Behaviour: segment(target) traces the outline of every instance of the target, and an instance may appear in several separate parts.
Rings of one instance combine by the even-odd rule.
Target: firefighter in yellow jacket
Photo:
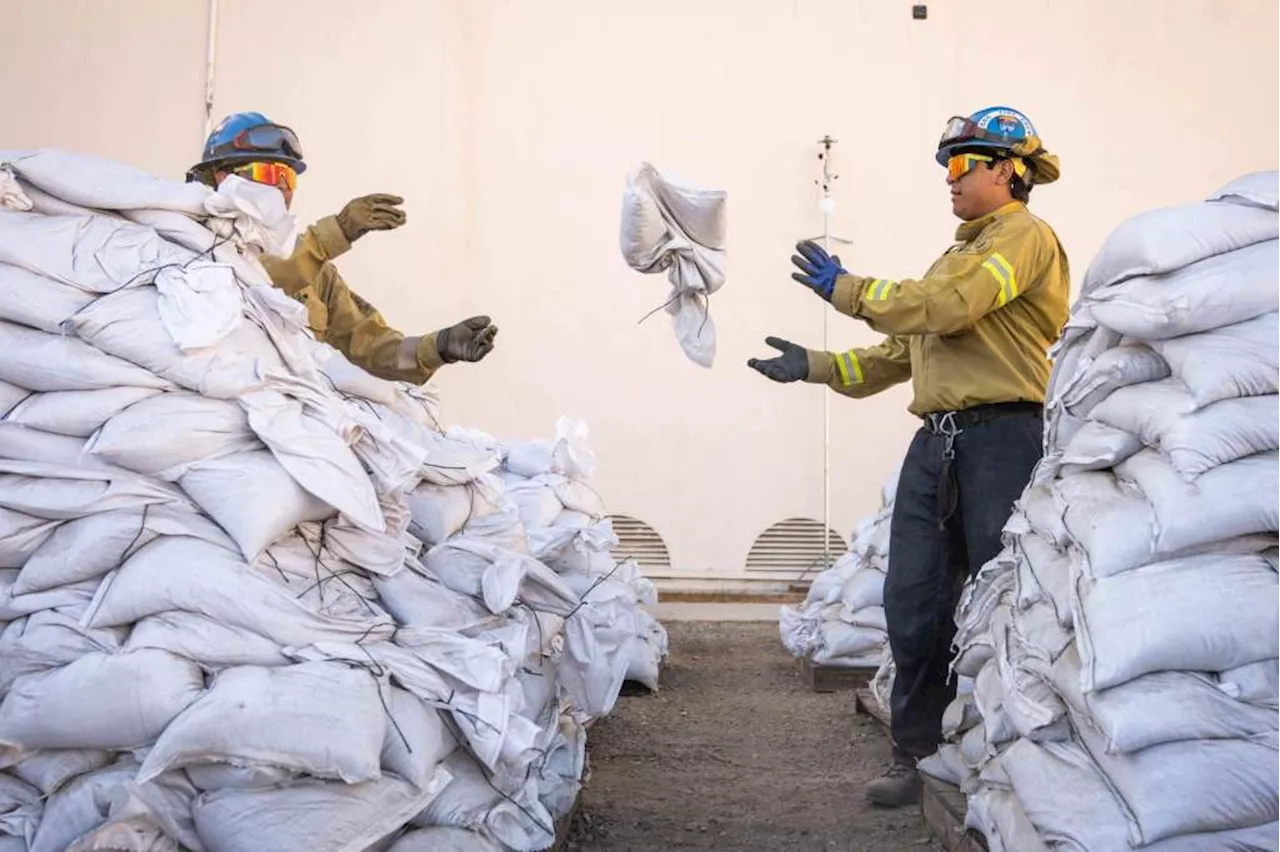
[[[956,689],[948,675],[958,580],[972,575],[1001,550],[1001,531],[1042,453],[1042,410],[1049,369],[1047,354],[1068,314],[1069,271],[1066,255],[1053,230],[1027,210],[1031,187],[1058,179],[1058,159],[1047,153],[1026,115],[1003,106],[950,120],[938,146],[937,161],[947,168],[953,211],[962,221],[953,244],[918,281],[852,276],[813,242],[799,243],[794,278],[824,297],[838,311],[861,320],[886,337],[878,345],[841,352],[811,351],[776,337],[765,341],[782,354],[748,364],[774,381],[820,383],[848,397],[866,397],[910,379],[915,393],[909,410],[924,420],[904,459],[891,525],[889,565],[884,592],[887,629],[896,673],[891,699],[894,765],[867,787],[866,796],[874,803],[894,807],[918,802],[920,785],[916,762],[934,752],[941,740],[941,718]]]
[[[354,199],[337,216],[325,217],[306,230],[289,258],[261,257],[274,285],[306,305],[311,331],[320,339],[340,350],[348,359],[377,377],[420,384],[428,380],[441,365],[457,361],[479,361],[492,350],[497,329],[486,316],[473,317],[430,334],[409,338],[389,326],[378,310],[347,287],[333,261],[368,231],[393,229],[404,224],[403,198],[381,194]],[[270,122],[263,114],[250,112],[230,115],[213,131],[206,143],[201,162],[191,169],[187,178],[215,186],[230,173],[279,188],[290,206],[298,177],[306,167],[296,135],[289,128]]]

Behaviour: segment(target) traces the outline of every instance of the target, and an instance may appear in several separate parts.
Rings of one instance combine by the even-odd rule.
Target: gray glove
[[[406,220],[405,212],[398,206],[404,204],[404,199],[398,196],[387,194],[373,194],[351,200],[336,217],[338,224],[349,242],[353,242],[371,230],[389,230],[402,226]]]
[[[764,360],[751,358],[747,365],[773,381],[785,383],[807,380],[809,369],[808,354],[804,348],[778,337],[768,337],[765,342],[769,346],[781,352],[780,356]]]
[[[494,348],[494,342],[498,329],[491,322],[489,316],[476,316],[439,331],[436,336],[437,350],[442,361],[449,364],[458,361],[479,362]]]

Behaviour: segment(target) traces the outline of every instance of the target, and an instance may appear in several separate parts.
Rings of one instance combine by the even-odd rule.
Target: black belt
[[[1043,407],[1040,403],[1028,402],[1010,402],[985,404],[957,411],[936,412],[923,415],[924,427],[933,434],[944,436],[956,434],[960,431],[988,422],[1010,416],[1043,416]]]
[[[955,457],[954,442],[956,437],[966,429],[1002,418],[1013,416],[1043,416],[1043,407],[1040,403],[1024,402],[1012,402],[981,405],[958,411],[937,412],[924,415],[924,428],[935,436],[945,438],[938,491],[938,503],[939,529],[944,530],[947,522],[954,514],[958,504],[958,491],[952,464]]]

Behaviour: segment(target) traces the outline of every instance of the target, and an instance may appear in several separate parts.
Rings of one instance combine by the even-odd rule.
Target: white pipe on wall
[[[204,125],[201,145],[212,131],[216,75],[216,58],[219,4],[217,0],[208,0],[208,14],[207,27],[204,108]]]

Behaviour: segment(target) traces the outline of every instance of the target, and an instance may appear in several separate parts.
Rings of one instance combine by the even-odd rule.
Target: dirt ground
[[[781,646],[776,623],[670,622],[671,656],[657,695],[622,696],[612,715],[595,724],[589,734],[591,773],[566,847],[577,852],[626,852],[630,850],[720,850],[724,852],[778,852],[782,850],[849,850],[853,852],[933,852],[942,848],[931,839],[917,808],[890,811],[871,806],[862,799],[861,786],[884,771],[889,755],[888,739],[876,722],[853,712],[852,693],[814,694],[803,685],[796,662]]]

